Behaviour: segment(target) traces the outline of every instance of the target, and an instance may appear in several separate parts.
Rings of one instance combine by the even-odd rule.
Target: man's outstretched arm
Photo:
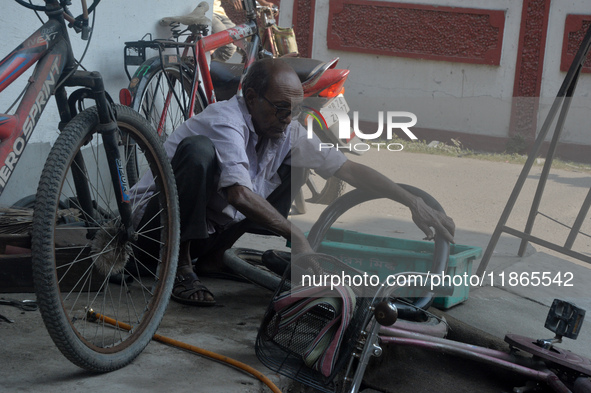
[[[433,239],[434,235],[432,228],[447,240],[453,243],[453,238],[455,231],[455,225],[452,219],[445,214],[435,210],[430,207],[420,198],[410,193],[388,178],[370,167],[347,160],[335,174],[335,176],[356,188],[367,190],[400,203],[406,206],[411,210],[412,218],[415,223],[425,234],[427,240]]]

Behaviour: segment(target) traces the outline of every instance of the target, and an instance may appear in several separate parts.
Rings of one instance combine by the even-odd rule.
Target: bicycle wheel
[[[328,231],[337,220],[349,210],[365,202],[370,201],[379,197],[360,189],[356,189],[342,196],[324,210],[316,222],[309,231],[308,240],[313,250],[318,250]],[[257,251],[238,249],[230,249],[224,255],[224,263],[236,272],[249,280],[269,289],[275,289],[281,277],[270,271],[260,263]],[[434,299],[434,293],[426,289],[420,296],[413,299],[412,304],[407,302],[396,302],[401,319],[423,322],[429,319],[428,315],[423,311],[430,307]],[[435,272],[446,271],[450,250],[450,244],[441,237],[436,235],[433,256],[433,261],[429,271]],[[441,205],[429,194],[415,187],[399,184],[407,191],[422,198],[430,207],[443,212]]]
[[[161,67],[159,59],[151,59],[147,61],[152,72],[142,77],[140,81],[133,82],[129,89],[133,96],[133,108],[147,119],[160,136],[163,141],[179,126],[185,121],[190,101],[191,81],[194,71],[187,69],[183,70],[181,84],[181,72],[177,66]],[[138,182],[139,176],[146,164],[142,161],[140,156],[136,156],[132,148],[131,155],[127,165],[128,180],[131,187]],[[200,91],[196,97],[194,113],[200,113],[205,107],[205,101]],[[162,116],[166,107],[165,116]]]
[[[166,139],[175,129],[187,119],[191,88],[191,83],[193,76],[193,70],[183,70],[182,78],[178,66],[167,66],[163,68],[158,66],[148,75],[144,77],[145,81],[139,81],[137,90],[129,89],[134,92],[133,101],[133,108],[147,119],[162,138]],[[205,107],[205,100],[200,92],[196,97],[194,113],[200,113]]]
[[[42,173],[37,193],[32,232],[32,261],[35,287],[42,317],[52,339],[63,354],[80,367],[97,372],[111,371],[125,366],[139,354],[152,338],[163,316],[169,300],[175,276],[179,237],[178,201],[171,167],[158,138],[145,119],[128,107],[115,106],[120,138],[119,147],[122,161],[129,161],[131,150],[141,155],[154,175],[155,192],[141,194],[132,188],[129,193],[133,212],[138,210],[142,202],[155,199],[158,206],[157,213],[149,220],[157,220],[160,224],[148,234],[141,228],[136,229],[137,237],[146,239],[159,250],[150,262],[140,258],[141,251],[134,241],[130,241],[122,224],[105,155],[96,108],[85,110],[73,119],[61,133],[51,151]],[[114,278],[124,273],[132,276],[133,282]],[[115,319],[117,327],[109,325],[101,315]],[[127,163],[122,162],[118,167],[125,168]],[[131,147],[123,141],[132,141]],[[88,195],[81,192],[85,187]],[[64,202],[69,208],[62,209]]]

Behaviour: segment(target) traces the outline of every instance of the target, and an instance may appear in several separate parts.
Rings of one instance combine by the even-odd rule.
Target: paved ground
[[[17,392],[93,391],[98,392],[126,391],[223,392],[235,391],[248,392],[268,391],[255,379],[236,370],[189,353],[154,342],[127,368],[104,375],[93,375],[79,369],[64,358],[49,339],[37,312],[22,313],[16,309],[0,306],[0,312],[16,320],[14,324],[0,323],[0,391]],[[563,298],[591,310],[591,289],[588,284],[591,273],[587,265],[536,246],[529,246],[523,258],[516,257],[519,240],[504,235],[500,240],[488,268],[494,275],[527,272],[573,273],[572,287],[553,285],[546,287],[500,285],[497,279],[494,284],[472,289],[468,301],[447,311],[454,338],[498,343],[508,331],[538,338],[549,338],[552,334],[543,327],[549,304],[554,297]],[[457,224],[456,243],[485,248],[521,169],[519,165],[462,158],[387,152],[379,155],[365,155],[355,159],[377,168],[396,181],[414,185],[434,195]],[[250,284],[210,278],[204,280],[216,295],[218,306],[208,309],[198,309],[171,303],[160,329],[159,334],[224,354],[252,365],[267,374],[286,391],[291,382],[268,371],[256,358],[253,347],[257,327],[271,296],[270,292]],[[511,391],[518,382],[508,381],[508,376],[490,367],[479,367],[471,362],[459,361],[414,351],[401,352],[387,348],[383,357],[372,364],[367,374],[368,385],[379,391],[415,392]],[[371,234],[419,240],[423,236],[414,226],[406,209],[388,201],[378,201],[358,208],[339,219],[337,226]],[[572,223],[591,185],[591,177],[588,173],[561,170],[552,172],[540,211],[561,222]],[[531,174],[509,223],[517,229],[523,229],[541,167],[535,167]],[[554,241],[563,242],[567,232],[553,221],[539,217],[533,234]],[[591,356],[591,328],[584,326],[578,341],[566,340],[563,347]],[[284,246],[284,242],[274,238],[249,237],[240,240],[240,246],[262,249]],[[308,214],[292,217],[304,230],[310,227],[323,207],[309,204]],[[587,254],[591,253],[591,241],[588,236],[580,236],[574,248]],[[591,224],[587,217],[582,231],[591,234]],[[12,298],[34,298],[33,294],[11,294]]]

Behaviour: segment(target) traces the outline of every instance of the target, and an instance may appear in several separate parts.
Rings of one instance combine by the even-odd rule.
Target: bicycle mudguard
[[[147,82],[148,78],[152,71],[161,67],[160,57],[156,56],[144,61],[138,68],[133,75],[130,81],[128,88],[132,96],[135,97],[138,90],[143,85]]]

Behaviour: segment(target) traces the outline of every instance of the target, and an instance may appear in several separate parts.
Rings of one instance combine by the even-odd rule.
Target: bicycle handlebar
[[[28,3],[23,0],[13,0],[24,7],[34,11],[47,12],[52,10],[49,6],[54,6],[53,10],[57,10],[61,8],[63,12],[64,18],[77,33],[82,32],[82,40],[88,40],[90,33],[90,29],[88,25],[88,17],[94,10],[101,1],[102,0],[94,0],[89,8],[86,4],[86,0],[80,0],[82,5],[82,15],[75,18],[69,10],[68,7],[69,0],[44,0],[46,5],[42,6]]]
[[[25,0],[13,0],[15,1],[24,7],[32,10],[44,12],[48,10],[48,5],[42,6],[36,5],[29,3],[25,2]],[[68,0],[44,0],[45,4],[50,4],[57,5],[63,9],[67,9]],[[88,14],[92,13],[101,0],[94,0],[92,5],[90,7],[86,7],[86,3],[85,0],[81,0],[83,3],[83,8],[87,8],[85,17],[88,17]]]
[[[69,22],[74,29],[78,32],[82,31],[83,35],[82,39],[87,39],[88,31],[88,20],[89,14],[91,14],[100,2],[102,0],[94,0],[90,7],[87,7],[86,0],[81,0],[83,14],[75,18],[73,16],[69,11],[67,6],[68,0],[44,0],[46,4],[45,6],[40,6],[25,2],[25,0],[14,0],[19,4],[24,7],[35,11],[46,12],[50,10],[49,5],[58,6],[56,7],[62,8],[65,20]]]
[[[15,0],[17,3],[26,8],[31,9],[37,11],[45,11],[47,10],[47,6],[40,6],[27,3],[23,0]]]

